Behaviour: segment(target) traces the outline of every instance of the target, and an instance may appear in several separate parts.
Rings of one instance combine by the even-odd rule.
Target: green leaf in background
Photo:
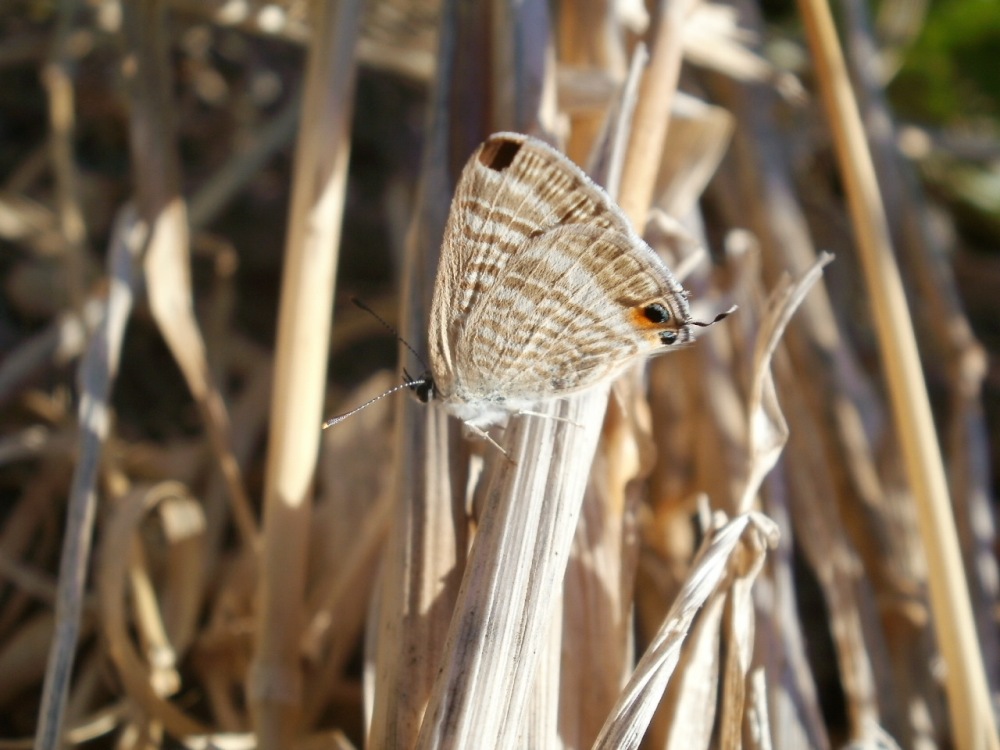
[[[1000,0],[937,0],[931,3],[923,30],[905,56],[903,66],[888,89],[898,111],[905,118],[941,125],[995,119],[1000,113]]]

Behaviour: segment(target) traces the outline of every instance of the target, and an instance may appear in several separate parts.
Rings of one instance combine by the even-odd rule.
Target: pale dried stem
[[[768,714],[767,697],[767,683],[765,670],[759,666],[752,669],[749,690],[747,717],[748,730],[745,734],[747,750],[772,750],[774,744],[771,721]]]
[[[787,279],[772,292],[767,312],[762,319],[754,352],[751,386],[749,390],[747,422],[749,426],[748,457],[747,475],[744,489],[736,508],[738,514],[750,511],[764,478],[773,467],[786,443],[788,435],[787,423],[777,403],[770,363],[781,337],[791,318],[808,292],[821,276],[823,267],[832,261],[832,255],[824,252],[806,273],[793,285]]]
[[[379,497],[373,498],[375,505],[354,531],[352,543],[338,556],[335,573],[326,580],[323,588],[311,595],[307,613],[310,629],[306,631],[303,652],[309,654],[315,651],[321,638],[328,641],[323,657],[317,665],[303,709],[304,723],[308,727],[314,724],[329,697],[329,689],[343,672],[344,665],[356,644],[358,635],[362,632],[365,617],[368,613],[368,602],[357,593],[370,590],[372,574],[383,551],[392,508],[391,496],[384,490]],[[336,629],[332,637],[323,632]],[[358,498],[351,497],[344,499],[355,503]]]
[[[660,2],[656,26],[651,35],[651,57],[642,81],[623,172],[622,186],[619,201],[621,207],[641,235],[645,226],[663,150],[669,121],[672,101],[677,88],[683,54],[683,32],[685,20],[699,0],[677,0],[673,2]]]
[[[914,174],[901,161],[897,144],[898,130],[883,92],[879,61],[885,58],[885,49],[877,49],[865,3],[849,0],[845,20],[849,27],[847,51],[853,79],[859,84],[859,97],[891,231],[914,289],[910,300],[919,300],[919,326],[924,362],[930,371],[942,374],[949,390],[949,425],[944,443],[950,469],[949,482],[964,559],[969,574],[974,607],[987,675],[995,691],[1000,685],[1000,641],[991,612],[999,610],[998,567],[993,546],[997,531],[990,496],[990,474],[987,430],[980,397],[986,366],[986,354],[974,335],[962,305],[953,274],[946,261],[947,249],[940,246],[929,224],[930,211]],[[913,12],[919,25],[923,13]]]
[[[323,1],[312,5],[312,41],[309,49],[300,132],[295,157],[295,168],[279,310],[275,379],[271,407],[271,430],[264,493],[265,530],[259,572],[257,634],[247,694],[261,747],[289,747],[302,701],[300,639],[311,509],[311,487],[318,453],[334,285],[343,216],[355,74],[355,44],[360,16],[360,1]]]
[[[442,410],[419,405],[413,398],[401,397],[395,403],[395,461],[391,491],[394,503],[378,593],[376,635],[370,649],[376,663],[365,670],[372,709],[368,721],[368,747],[412,748],[415,744],[431,689],[442,658],[447,624],[451,617],[467,546],[464,470],[458,432]],[[451,105],[452,97],[475,96],[471,86],[464,90],[454,79],[462,80],[463,68],[457,65],[457,52],[476,31],[473,18],[465,17],[465,25],[458,27],[457,2],[442,2],[436,82],[431,100],[420,180],[404,266],[401,336],[425,353],[427,324],[438,255],[454,184],[453,165],[467,154],[455,155],[455,140],[470,150],[474,144],[461,141],[453,132]],[[402,345],[398,349],[401,369],[411,356]]]
[[[464,576],[447,642],[445,663],[431,699],[418,744],[419,748],[470,747],[486,736],[496,748],[518,747],[521,721],[562,581],[586,484],[587,474],[600,431],[600,416],[606,407],[606,393],[599,390],[545,405],[545,413],[573,424],[542,417],[513,418],[502,441],[511,458],[495,461],[479,528]]]
[[[632,614],[634,583],[639,553],[635,514],[640,492],[632,481],[643,467],[640,458],[643,452],[632,419],[615,396],[609,402],[602,435],[593,464],[563,586],[562,662],[560,672],[560,697],[559,736],[567,747],[587,747],[594,741],[634,661]]]
[[[519,740],[521,747],[556,748],[570,744],[563,740],[562,728],[559,721],[564,695],[571,691],[571,686],[565,683],[565,674],[562,669],[564,612],[558,601],[553,608],[553,613],[548,623],[548,635],[541,642],[540,650],[541,656],[536,669],[532,692],[529,696]]]
[[[940,453],[910,319],[870,155],[828,6],[821,0],[799,0],[801,10],[845,186],[886,373],[892,410],[909,480],[917,501],[921,535],[927,552],[930,593],[939,643],[947,665],[946,682],[956,746],[961,749],[999,747],[965,578]]]
[[[464,564],[467,531],[463,500],[464,478],[449,466],[449,458],[462,453],[444,413],[402,397],[396,414],[398,455],[411,456],[400,461],[392,490],[396,505],[383,564],[379,606],[373,708],[368,744],[373,747],[414,747],[432,686],[444,652],[445,636],[458,589],[458,576]]]

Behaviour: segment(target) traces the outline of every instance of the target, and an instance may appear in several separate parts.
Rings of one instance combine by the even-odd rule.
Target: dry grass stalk
[[[449,462],[448,457],[460,452],[458,433],[439,409],[423,409],[412,400],[403,398],[395,403],[394,463],[391,492],[394,503],[369,642],[366,646],[366,737],[369,747],[414,747],[440,660],[467,550],[464,487],[467,479],[459,460]],[[401,292],[401,337],[426,352],[426,323],[438,253],[457,167],[450,137],[451,123],[452,79],[461,94],[467,94],[466,114],[475,123],[484,107],[481,91],[459,88],[468,72],[456,65],[456,49],[474,45],[479,30],[473,26],[474,13],[460,26],[454,2],[442,3],[436,78],[428,107],[428,126],[420,178],[407,245]],[[400,363],[409,362],[409,352],[399,345]]]
[[[73,83],[70,69],[74,63],[69,43],[69,32],[72,27],[75,3],[71,0],[60,3],[57,25],[50,59],[43,74],[43,80],[48,89],[52,167],[56,182],[59,224],[65,243],[66,274],[71,283],[70,296],[73,308],[80,308],[84,302],[83,283],[87,257],[86,229],[78,192],[78,175],[72,147],[75,128],[75,104]]]
[[[680,2],[659,2],[657,25],[652,31],[650,61],[644,73],[640,88],[632,135],[623,171],[623,183],[618,198],[622,209],[640,231],[644,229],[649,208],[652,203],[654,185],[670,118],[671,104],[680,74],[682,55],[682,41],[688,15],[698,4],[698,0],[684,0]]]
[[[928,379],[942,378],[947,382],[951,426],[941,438],[948,463],[957,468],[947,474],[964,565],[972,574],[968,577],[983,660],[990,683],[995,685],[1000,677],[1000,637],[986,613],[997,608],[1000,597],[1000,575],[991,542],[996,534],[990,509],[989,464],[986,441],[981,438],[987,430],[979,396],[986,373],[985,351],[976,340],[962,306],[954,278],[942,260],[947,250],[932,228],[918,184],[900,168],[889,133],[873,129],[868,138],[894,245],[907,261],[902,267],[911,305],[916,312],[923,348],[922,363],[928,370]],[[851,31],[845,48],[857,88],[862,115],[866,121],[892,121],[891,113],[881,89],[882,79],[875,76],[881,67],[872,63],[875,43],[865,7],[853,2],[846,5]],[[914,19],[896,19],[896,24],[913,23]]]
[[[803,0],[800,5],[817,68],[820,89],[828,114],[846,186],[848,200],[870,296],[889,387],[889,394],[909,481],[917,501],[918,518],[929,562],[930,593],[938,627],[940,646],[947,664],[946,681],[958,748],[1000,747],[966,584],[940,452],[910,318],[871,159],[828,6],[822,1]]]
[[[200,506],[180,484],[168,482],[154,487],[137,487],[121,499],[109,524],[111,543],[102,550],[97,578],[100,595],[100,617],[110,656],[129,693],[142,709],[143,716],[134,727],[138,731],[149,720],[173,736],[204,735],[210,728],[191,718],[165,698],[176,693],[180,686],[176,654],[185,652],[195,628],[201,593],[187,582],[201,572],[200,535],[204,530],[204,520]],[[152,590],[150,574],[136,535],[143,516],[154,511],[158,513],[163,524],[171,567],[170,583],[163,599],[175,605],[171,610],[161,611]],[[131,586],[132,602],[138,613],[134,619],[145,653],[139,654],[128,631],[131,619],[126,610],[126,585]],[[127,552],[117,548],[125,538],[132,541]]]
[[[360,15],[360,3],[350,0],[341,3],[321,2],[311,7],[314,31],[309,50],[294,179],[278,324],[276,372],[271,407],[271,435],[264,491],[265,528],[260,561],[259,587],[260,607],[254,659],[249,680],[249,694],[258,740],[264,747],[282,747],[292,744],[302,701],[300,653],[307,544],[311,512],[311,487],[320,440],[315,425],[320,423],[330,323],[349,156],[349,132],[355,81],[355,41]]]
[[[725,596],[719,589],[728,575],[748,575],[751,579],[760,571],[766,548],[776,542],[777,530],[764,516],[749,514],[727,523],[716,519],[706,538],[706,542],[692,568],[688,583],[677,598],[657,637],[643,656],[595,744],[599,748],[634,748],[638,746],[680,659],[681,649],[695,616],[702,613],[718,627]],[[678,731],[691,731],[693,735],[672,738],[671,742],[705,744],[711,733],[711,723],[677,722]],[[749,555],[751,559],[740,562],[746,568],[738,572],[728,569],[742,555]],[[746,548],[737,554],[737,548],[743,541],[743,532],[747,532]],[[698,661],[692,661],[687,666],[698,666]],[[694,683],[704,685],[703,681],[696,679]],[[718,641],[713,641],[713,651]]]

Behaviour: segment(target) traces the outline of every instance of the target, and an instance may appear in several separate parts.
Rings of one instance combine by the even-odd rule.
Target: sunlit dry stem
[[[939,645],[947,665],[945,680],[956,746],[962,750],[1000,747],[994,720],[957,539],[942,459],[910,316],[869,149],[828,3],[821,0],[798,0],[816,69],[817,80],[829,121],[843,179],[885,370],[889,396],[907,476],[917,503],[921,534],[927,553],[929,590]]]

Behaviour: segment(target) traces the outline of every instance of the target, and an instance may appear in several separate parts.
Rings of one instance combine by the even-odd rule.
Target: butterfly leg
[[[492,445],[504,455],[512,464],[517,464],[505,449],[490,436],[489,433],[476,425],[469,422],[463,422],[465,428],[480,438],[486,441]]]
[[[578,428],[582,427],[582,424],[573,420],[567,418],[539,412],[527,410],[520,410],[515,414],[519,416],[522,415],[533,416],[550,419],[551,420],[571,424]]]

